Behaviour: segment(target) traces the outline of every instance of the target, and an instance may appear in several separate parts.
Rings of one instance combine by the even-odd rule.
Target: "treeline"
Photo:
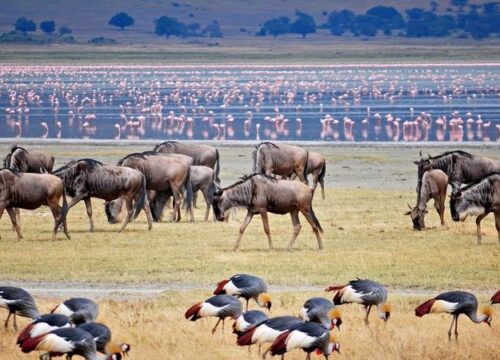
[[[295,15],[296,19],[292,22],[288,17],[282,16],[271,19],[265,22],[257,33],[258,37],[269,35],[276,37],[283,34],[292,33],[297,33],[305,37],[309,34],[315,33],[318,29],[325,29],[335,36],[349,35],[354,36],[372,37],[383,34],[388,36],[395,35],[413,38],[424,37],[446,37],[454,34],[459,37],[466,37],[470,36],[476,39],[482,39],[494,34],[500,35],[500,2],[492,2],[481,5],[469,5],[467,13],[464,9],[468,1],[460,0],[451,0],[457,11],[448,7],[446,14],[437,14],[438,3],[430,1],[431,9],[412,8],[407,10],[402,14],[394,7],[381,5],[373,7],[363,14],[356,14],[350,10],[334,11],[328,14],[327,22],[318,26],[312,16],[303,12],[297,11]]]

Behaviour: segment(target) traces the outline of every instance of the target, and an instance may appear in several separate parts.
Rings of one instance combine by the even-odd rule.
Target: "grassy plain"
[[[413,314],[414,307],[429,296],[443,290],[468,289],[478,294],[482,303],[498,288],[500,275],[500,250],[492,216],[483,220],[484,244],[478,247],[475,242],[475,222],[470,219],[463,223],[453,223],[446,212],[447,228],[438,227],[439,220],[430,202],[426,222],[430,229],[420,232],[412,231],[410,219],[402,215],[415,200],[415,167],[410,161],[417,158],[419,148],[390,145],[323,145],[308,147],[325,155],[328,162],[326,200],[315,197],[314,209],[324,229],[325,251],[317,251],[314,236],[305,220],[295,248],[292,252],[283,251],[292,231],[289,217],[270,215],[270,225],[276,250],[269,252],[260,220],[257,216],[246,230],[240,252],[231,250],[244,214],[240,211],[228,224],[199,222],[203,212],[202,201],[195,215],[198,221],[193,224],[183,221],[179,224],[159,223],[148,233],[143,213],[123,234],[117,234],[118,225],[106,224],[101,200],[93,200],[96,231],[88,234],[88,222],[83,203],[71,210],[68,219],[72,240],[65,240],[61,234],[56,242],[50,241],[52,219],[46,209],[22,213],[21,220],[25,240],[17,241],[7,216],[0,221],[0,280],[11,282],[49,282],[52,287],[64,287],[76,283],[109,285],[114,287],[159,284],[172,289],[155,298],[139,300],[106,298],[99,301],[102,309],[100,320],[114,328],[115,338],[132,343],[133,359],[231,359],[248,356],[246,350],[237,348],[228,325],[226,335],[210,335],[213,319],[190,323],[183,318],[184,311],[191,305],[210,296],[210,289],[221,279],[238,272],[256,273],[266,278],[274,295],[272,315],[296,314],[307,297],[326,295],[321,291],[327,285],[344,282],[357,276],[375,279],[389,286],[394,315],[385,329],[374,316],[370,329],[362,324],[362,308],[354,305],[344,307],[345,325],[339,335],[343,359],[417,359],[488,359],[498,357],[500,330],[498,319],[494,319],[492,328],[471,323],[467,318],[460,321],[461,338],[458,344],[448,344],[446,332],[451,321],[448,316],[434,315],[419,320]],[[110,164],[126,153],[152,148],[150,143],[117,146],[82,144],[77,146],[43,142],[23,144],[28,148],[41,149],[56,156],[58,165],[70,159],[91,156]],[[229,184],[250,168],[250,146],[220,146],[223,184]],[[24,355],[14,346],[15,334],[1,329],[0,352],[2,359],[37,358]],[[498,159],[498,145],[460,148]],[[45,296],[37,297],[42,311],[48,311],[59,299]],[[450,146],[423,145],[424,149],[433,154],[448,150]],[[304,355],[297,351],[289,359],[302,359]],[[0,145],[0,153],[6,153],[8,143]],[[258,358],[255,348],[250,358]]]

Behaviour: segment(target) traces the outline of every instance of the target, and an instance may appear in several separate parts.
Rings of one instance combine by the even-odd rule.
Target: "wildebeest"
[[[165,141],[165,142],[158,144],[154,147],[153,151],[164,153],[174,153],[183,154],[189,156],[193,159],[192,165],[200,165],[212,168],[215,172],[216,181],[219,182],[220,162],[219,151],[212,146],[201,144],[183,143],[175,141]]]
[[[149,230],[152,228],[151,220],[151,216],[146,194],[146,180],[142,173],[136,170],[117,166],[107,165],[93,159],[82,159],[71,162],[52,172],[63,181],[67,194],[72,197],[68,210],[82,200],[84,200],[90,224],[90,231],[94,231],[94,225],[92,217],[92,211],[91,198],[93,197],[102,199],[106,201],[105,210],[109,220],[110,216],[107,207],[109,202],[118,198],[122,197],[125,201],[128,213],[119,231],[122,232],[130,221],[138,216],[143,207],[147,217]],[[135,203],[135,213],[134,210],[134,201]]]
[[[417,205],[413,208],[409,205],[410,210],[404,215],[410,215],[413,223],[413,228],[416,230],[421,230],[426,227],[424,219],[425,215],[428,211],[426,205],[430,199],[434,199],[434,205],[441,221],[441,226],[445,226],[444,217],[446,194],[448,183],[448,176],[442,171],[437,169],[435,170],[428,170],[423,175],[420,191],[417,195]]]
[[[469,184],[480,180],[494,173],[500,173],[500,162],[485,157],[474,155],[464,151],[457,150],[444,153],[440,155],[432,157],[430,156],[426,159],[422,158],[418,161],[413,162],[418,166],[418,179],[417,192],[419,191],[423,174],[430,169],[440,169],[448,175],[450,184],[454,190],[462,184]]]
[[[159,221],[161,217],[161,213],[168,197],[173,194],[174,200],[174,207],[171,219],[173,221],[180,221],[180,208],[182,204],[183,194],[183,190],[186,189],[186,201],[191,212],[191,220],[193,220],[191,205],[192,199],[192,191],[190,179],[190,167],[192,160],[188,157],[175,154],[173,156],[151,151],[140,153],[134,153],[130,154],[118,161],[118,166],[135,169],[144,174],[146,181],[146,187],[149,192],[156,194],[151,198],[150,205],[150,209],[154,220]],[[112,219],[119,215],[121,208],[122,200],[118,199],[108,204],[108,217]]]
[[[54,164],[54,157],[50,156],[38,151],[29,151],[17,145],[13,145],[10,149],[10,151],[4,159],[4,167],[16,170],[16,171],[34,173],[51,172]]]
[[[22,239],[22,236],[19,225],[16,219],[14,208],[19,208],[32,210],[38,208],[43,205],[47,205],[51,211],[55,222],[52,239],[55,240],[59,225],[63,222],[64,231],[68,239],[70,239],[67,229],[66,222],[66,215],[69,208],[67,202],[63,184],[61,180],[55,176],[48,174],[21,173],[11,169],[2,169],[0,172],[0,219],[5,209],[8,213],[19,240]],[[58,205],[62,196],[62,207]]]
[[[476,216],[477,234],[477,243],[481,245],[481,229],[480,224],[483,218],[487,216],[490,212],[494,212],[496,229],[498,233],[498,240],[500,243],[500,173],[489,176],[476,183],[467,186],[461,189],[458,188],[453,191],[450,200],[450,208],[453,221],[464,221],[468,215]]]
[[[309,174],[313,174],[313,184],[312,189],[314,194],[318,184],[319,183],[321,187],[322,195],[322,199],[325,199],[324,182],[324,177],[326,173],[326,162],[323,156],[316,152],[309,151],[308,156],[308,162],[306,172],[306,178]],[[293,173],[290,178],[293,179],[297,176]]]
[[[253,164],[252,171],[253,173],[264,174],[270,176],[274,174],[288,177],[294,174],[299,178],[301,182],[307,184],[306,176],[307,176],[308,152],[300,147],[282,144],[278,145],[270,142],[262,142],[257,146],[255,151],[252,154]]]
[[[301,229],[298,213],[300,212],[304,215],[310,224],[316,236],[319,249],[323,248],[320,234],[323,230],[312,208],[312,190],[300,182],[285,180],[278,180],[263,174],[253,174],[244,177],[239,181],[223,189],[217,188],[213,204],[213,211],[218,221],[223,221],[225,212],[232,207],[242,207],[247,209],[246,217],[240,228],[239,235],[234,247],[234,251],[238,249],[243,233],[255,214],[260,214],[269,244],[269,248],[273,249],[267,213],[283,214],[290,213],[294,229],[292,237],[288,245],[288,251],[292,248],[293,244]]]

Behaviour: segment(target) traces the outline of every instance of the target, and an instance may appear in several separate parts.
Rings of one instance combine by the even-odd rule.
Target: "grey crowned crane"
[[[306,360],[311,360],[311,352],[315,352],[319,355],[323,355],[327,359],[335,351],[340,352],[340,344],[335,339],[333,335],[326,329],[318,323],[306,322],[308,323],[299,324],[277,337],[269,349],[272,356],[281,355],[281,358],[284,359],[284,354],[292,350],[301,348],[300,349],[307,353]]]
[[[87,360],[120,360],[121,356],[119,353],[106,356],[104,358],[99,356],[96,351],[96,344],[92,335],[86,331],[76,328],[61,328],[39,336],[29,339],[22,343],[21,348],[24,353],[29,353],[33,351],[43,351],[48,352],[49,360],[54,356],[60,356],[65,354],[69,360],[75,355],[79,355]]]
[[[247,330],[250,326],[258,324],[268,319],[267,315],[261,311],[257,310],[252,310],[243,313],[237,318],[233,325],[233,333],[238,335],[242,333]]]
[[[217,284],[217,287],[214,292],[214,295],[226,294],[232,296],[240,297],[246,299],[246,310],[248,310],[248,304],[250,299],[254,299],[260,307],[264,307],[270,310],[272,305],[271,297],[267,292],[267,283],[261,278],[256,276],[245,274],[237,274],[227,280],[223,280]]]
[[[77,328],[84,330],[90,333],[93,337],[96,343],[96,347],[97,351],[106,354],[121,353],[119,354],[126,355],[130,351],[131,345],[124,343],[115,343],[112,339],[112,334],[110,329],[105,325],[100,323],[90,322],[88,323],[84,323],[77,325]]]
[[[17,339],[17,345],[21,346],[27,340],[50,332],[57,329],[62,328],[68,328],[72,326],[70,319],[66,316],[61,314],[46,314],[41,316],[36,319],[22,330]]]
[[[331,291],[335,292],[333,300],[334,305],[339,305],[343,304],[356,303],[363,305],[366,311],[365,324],[369,323],[368,319],[372,306],[377,306],[377,313],[378,317],[386,322],[390,317],[391,308],[389,304],[386,303],[388,293],[386,288],[374,281],[366,279],[358,279],[350,281],[347,285],[336,285],[328,287],[325,291]]]
[[[238,346],[249,346],[256,344],[271,343],[275,341],[278,336],[295,326],[295,325],[303,323],[303,320],[292,316],[280,316],[278,317],[274,317],[252,326],[242,333],[238,335],[237,342]]]
[[[200,303],[195,304],[186,311],[185,318],[189,320],[194,321],[204,317],[218,317],[219,319],[215,326],[212,330],[212,334],[214,334],[220,322],[223,322],[222,328],[224,331],[224,322],[225,318],[230,317],[236,320],[242,313],[242,308],[241,303],[236,297],[225,295],[216,295]]]
[[[13,315],[13,325],[15,330],[18,330],[16,319],[16,315],[33,319],[39,317],[40,315],[33,297],[25,290],[17,287],[4,286],[0,288],[0,307],[8,309],[9,313],[4,325],[7,328],[11,316]]]
[[[73,324],[77,325],[83,323],[88,322],[92,322],[96,320],[99,312],[99,308],[97,304],[92,300],[85,298],[72,298],[65,301],[54,308],[51,312],[52,313],[65,315],[69,317]]]
[[[447,313],[452,315],[452,321],[448,333],[449,342],[451,339],[453,324],[455,324],[455,330],[454,334],[456,340],[458,337],[458,318],[461,314],[465,315],[475,323],[481,323],[483,322],[491,326],[492,316],[491,318],[492,310],[490,307],[486,307],[482,310],[482,314],[478,315],[478,304],[476,296],[470,293],[462,291],[453,291],[443,293],[432,299],[428,300],[420,305],[415,310],[415,314],[418,318],[431,313]]]
[[[498,290],[492,297],[490,301],[491,301],[491,304],[499,304],[500,302],[500,290]]]
[[[319,297],[315,297],[306,301],[300,311],[299,317],[306,322],[313,322],[321,324],[325,329],[332,329],[336,327],[340,330],[340,325],[342,324],[341,313],[339,309],[334,309],[333,302],[327,299]]]

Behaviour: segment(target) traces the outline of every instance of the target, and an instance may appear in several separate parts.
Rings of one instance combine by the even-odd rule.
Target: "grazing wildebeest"
[[[118,161],[118,166],[135,169],[141,172],[146,178],[146,189],[155,195],[150,200],[150,209],[154,220],[159,221],[161,217],[161,213],[168,197],[163,194],[171,194],[174,198],[174,207],[171,219],[173,221],[180,221],[180,208],[182,204],[183,194],[183,190],[186,189],[186,202],[191,213],[191,220],[194,220],[191,207],[192,197],[192,191],[190,179],[190,167],[191,161],[186,161],[190,157],[158,153],[151,151],[130,154]],[[108,218],[112,219],[118,216],[123,202],[119,199],[108,204]]]
[[[4,159],[4,167],[16,170],[16,171],[34,173],[51,172],[54,164],[54,156],[49,156],[41,152],[35,151],[28,151],[25,149],[14,144],[10,149],[10,151]]]
[[[481,245],[481,230],[480,223],[490,212],[494,212],[496,229],[498,233],[498,240],[500,243],[500,173],[489,176],[476,183],[467,186],[461,189],[458,188],[453,191],[450,200],[450,208],[453,221],[464,221],[468,215],[476,216],[477,234],[477,243]]]
[[[307,184],[307,175],[308,153],[306,150],[296,146],[282,144],[278,145],[270,142],[262,142],[257,146],[255,151],[252,153],[253,165],[252,169],[253,173],[264,174],[269,176],[274,175],[279,175],[287,177],[295,174],[303,183]]]
[[[174,141],[165,141],[165,142],[158,144],[154,147],[153,151],[164,153],[172,153],[183,154],[189,156],[193,159],[192,165],[200,165],[212,168],[215,172],[216,181],[219,182],[220,162],[219,154],[218,150],[211,146],[202,144],[182,143]]]
[[[449,179],[449,183],[453,189],[459,188],[461,184],[469,184],[480,180],[494,173],[500,173],[500,162],[487,158],[471,154],[464,151],[457,150],[444,153],[440,155],[432,157],[430,156],[426,159],[422,158],[418,161],[413,162],[418,166],[418,177],[417,194],[419,191],[423,174],[430,169],[440,169],[448,175]]]
[[[313,174],[313,184],[312,189],[314,194],[318,184],[319,183],[321,187],[322,195],[322,199],[325,200],[324,181],[324,177],[326,173],[326,162],[323,156],[316,152],[309,151],[308,156],[308,161],[306,173],[306,178],[309,174]],[[293,180],[296,176],[294,172],[290,178]]]
[[[105,200],[106,204],[115,199],[122,197],[125,201],[128,213],[119,231],[122,232],[130,221],[138,216],[143,207],[147,217],[149,230],[152,228],[150,211],[146,191],[146,180],[142,173],[136,170],[117,166],[107,165],[93,159],[81,159],[76,161],[71,161],[52,173],[58,177],[63,181],[67,194],[72,197],[68,210],[82,200],[84,200],[90,224],[90,231],[94,231],[94,225],[92,217],[92,211],[91,198],[93,197]],[[106,213],[109,216],[106,205],[105,207]],[[133,204],[135,201],[135,213]]]
[[[273,249],[267,213],[283,214],[290,213],[294,229],[292,237],[288,245],[288,251],[292,248],[293,244],[301,229],[298,213],[300,212],[304,215],[310,224],[316,236],[319,249],[323,247],[320,235],[323,231],[319,222],[312,209],[312,190],[306,185],[299,182],[286,180],[278,180],[263,174],[253,174],[243,178],[239,181],[223,189],[216,188],[213,204],[213,211],[218,221],[223,221],[225,212],[232,207],[242,207],[247,209],[247,215],[240,229],[238,238],[233,249],[238,249],[243,233],[255,214],[260,214],[269,244],[269,248]]]
[[[430,199],[434,199],[434,206],[439,215],[441,222],[441,226],[445,226],[444,217],[446,194],[448,183],[448,176],[442,171],[437,169],[435,170],[428,170],[423,174],[422,183],[419,194],[417,194],[417,205],[413,208],[409,205],[410,210],[404,215],[410,215],[413,223],[414,230],[421,230],[426,227],[424,219],[425,215],[428,211],[426,205]]]
[[[11,169],[2,169],[0,172],[0,219],[5,209],[8,213],[19,240],[23,238],[16,218],[14,208],[19,208],[32,210],[38,208],[43,205],[47,205],[50,209],[54,218],[55,225],[53,232],[52,240],[55,240],[59,225],[63,222],[64,231],[68,239],[70,238],[66,225],[66,216],[68,209],[64,188],[62,181],[55,176],[48,174],[21,173]],[[62,196],[62,207],[58,205]]]
[[[204,197],[206,204],[206,208],[204,221],[208,221],[208,219],[214,195],[215,187],[215,173],[212,168],[205,166],[190,166],[190,176],[193,195],[198,191],[201,191]],[[160,205],[160,201],[165,202],[169,200],[161,197],[168,197],[172,195],[171,191],[165,191],[152,198],[152,207],[156,209],[158,201],[158,208]],[[161,219],[161,209],[153,211],[154,216],[159,216]],[[193,197],[193,204],[194,202],[194,195]]]

